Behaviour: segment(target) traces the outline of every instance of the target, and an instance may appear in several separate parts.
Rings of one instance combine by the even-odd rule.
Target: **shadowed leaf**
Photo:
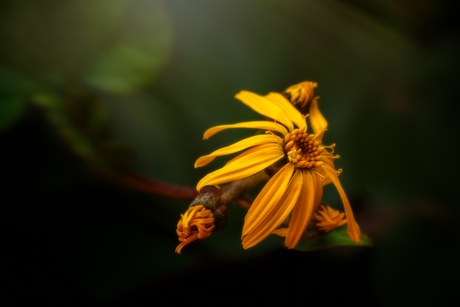
[[[328,233],[323,236],[313,240],[300,241],[295,248],[295,250],[303,251],[307,251],[316,250],[335,247],[342,246],[372,246],[372,240],[365,234],[361,232],[361,241],[358,243],[354,242],[349,236],[347,232],[347,224],[342,226],[334,229]]]

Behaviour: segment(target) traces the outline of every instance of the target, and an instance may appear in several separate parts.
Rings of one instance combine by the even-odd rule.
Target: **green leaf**
[[[27,95],[39,89],[39,86],[29,79],[15,71],[0,66],[0,95],[4,96]]]
[[[38,89],[38,86],[26,78],[10,70],[0,67],[0,131],[7,129],[19,119],[26,109],[28,102],[28,97],[33,91]]]
[[[86,82],[90,83],[91,85],[109,92],[122,93],[129,93],[142,86],[147,85],[155,75],[155,71],[159,69],[162,65],[162,60],[155,56],[152,56],[147,53],[132,46],[126,45],[118,45],[104,55],[96,64],[86,78]]]
[[[85,81],[98,88],[112,93],[131,93],[147,85],[153,81],[170,57],[172,46],[172,30],[164,8],[159,1],[145,0],[137,0],[131,2],[125,11],[125,16],[120,25],[121,30],[118,34],[117,40],[106,49],[84,77]]]
[[[64,102],[59,96],[51,94],[40,94],[33,97],[34,102],[45,109],[48,118],[56,127],[60,135],[70,144],[72,149],[77,155],[86,160],[89,160],[100,167],[103,163],[98,158],[92,147],[82,134],[73,125],[67,113]]]
[[[294,249],[300,251],[310,251],[336,247],[341,246],[372,246],[372,240],[365,234],[361,231],[361,241],[358,243],[354,242],[348,235],[347,230],[347,224],[342,226],[334,229],[328,233],[316,239],[308,240],[302,240],[302,238]],[[281,240],[284,245],[284,238],[277,237],[280,242]]]
[[[153,80],[164,63],[169,59],[172,43],[172,30],[165,10],[160,0],[105,0],[83,1],[25,1],[7,0],[0,3],[0,40],[2,44],[0,51],[0,62],[22,73],[51,87],[61,87],[66,84],[86,82],[97,88],[113,92],[132,92],[147,84]]]
[[[18,96],[11,96],[0,99],[0,131],[4,130],[8,128],[18,120],[21,116],[26,108],[28,102],[26,98]]]
[[[98,96],[91,95],[91,93],[79,90],[75,90],[63,96],[52,94],[38,94],[33,96],[33,101],[44,109],[49,120],[56,128],[61,137],[75,154],[87,163],[107,173],[112,173],[118,169],[125,167],[132,154],[132,149],[125,144],[110,139],[107,131],[105,106]]]

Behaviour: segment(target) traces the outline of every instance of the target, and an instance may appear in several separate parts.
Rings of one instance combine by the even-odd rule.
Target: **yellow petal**
[[[279,124],[273,122],[267,121],[251,121],[249,122],[245,122],[233,124],[215,126],[208,129],[204,134],[203,139],[207,140],[208,138],[221,131],[226,129],[235,128],[250,128],[268,130],[278,132],[284,136],[288,133],[285,127]]]
[[[324,134],[323,132],[324,132],[328,125],[327,121],[319,110],[318,106],[318,102],[314,98],[311,102],[309,114],[309,118],[314,134],[321,134],[315,139],[321,142]]]
[[[279,122],[286,126],[291,132],[293,129],[293,123],[284,116],[283,115],[284,112],[281,108],[271,101],[262,96],[256,94],[248,91],[242,91],[234,96],[255,111],[262,115],[266,116]]]
[[[348,234],[352,240],[358,243],[360,242],[360,230],[358,225],[355,220],[350,204],[346,195],[335,172],[325,168],[324,169],[336,187],[341,197],[344,207],[345,213],[348,223]]]
[[[305,117],[303,117],[301,113],[282,95],[278,93],[274,93],[272,92],[267,95],[264,97],[276,104],[280,109],[284,110],[285,113],[287,118],[295,124],[298,128],[302,128],[307,126],[306,123]]]
[[[268,148],[272,148],[274,144],[275,143],[265,143],[249,149],[240,154],[229,161],[224,165],[226,166],[232,163],[233,163],[238,160],[245,156],[253,153],[253,152]],[[278,143],[279,149],[279,150],[283,150],[282,146],[279,144]]]
[[[286,237],[288,230],[288,228],[280,228],[275,230],[271,233],[277,235],[281,237]]]
[[[247,234],[244,238],[242,243],[245,250],[257,244],[271,234],[286,218],[292,210],[297,201],[299,195],[302,188],[302,171],[298,170],[293,176],[290,181],[288,187],[280,200],[276,203],[267,204],[266,209],[262,215],[260,217],[260,221],[259,225]]]
[[[294,248],[296,246],[309,222],[313,210],[315,198],[315,182],[314,178],[309,171],[302,171],[303,179],[303,186],[299,197],[296,205],[293,210],[285,242],[286,247],[290,249]]]
[[[199,192],[201,188],[207,185],[217,185],[246,178],[264,169],[277,161],[283,157],[284,153],[278,144],[263,144],[254,148],[254,152],[241,158],[237,162],[229,164],[209,174],[200,180],[196,188]]]
[[[318,209],[321,202],[322,197],[323,193],[323,189],[324,183],[328,178],[326,180],[322,181],[321,181],[320,177],[315,174],[310,172],[310,173],[312,176],[314,181],[315,191],[315,196],[313,208],[313,212],[316,212]]]
[[[215,157],[225,155],[231,154],[245,149],[249,147],[260,145],[266,143],[282,143],[282,139],[277,136],[269,134],[265,134],[263,135],[258,135],[247,138],[240,141],[229,146],[222,148],[211,153],[211,154],[200,157],[195,163],[195,168],[204,166],[206,165],[215,159]]]
[[[246,215],[243,228],[243,236],[256,227],[257,227],[260,222],[262,216],[267,213],[274,203],[275,205],[285,192],[291,177],[294,171],[294,167],[291,163],[287,163],[284,167],[279,170],[267,183],[258,195],[251,206]]]

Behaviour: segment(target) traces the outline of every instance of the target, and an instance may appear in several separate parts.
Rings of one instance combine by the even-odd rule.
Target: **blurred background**
[[[459,2],[427,0],[363,1],[242,0],[224,1],[200,0],[125,0],[63,1],[3,0],[0,5],[0,131],[2,174],[0,303],[4,306],[43,303],[49,306],[178,306],[195,301],[222,306],[288,305],[314,303],[348,306],[443,305],[456,295],[460,265],[457,219],[459,212],[455,172],[450,167],[454,161],[458,129],[456,113],[460,43],[458,39],[459,23],[455,20]],[[177,244],[176,223],[191,201],[160,197],[124,178],[128,174],[194,187],[201,177],[223,165],[229,159],[221,158],[201,169],[193,169],[195,159],[254,132],[227,131],[203,142],[202,133],[211,126],[258,119],[262,117],[232,97],[242,89],[261,94],[284,91],[288,86],[307,80],[318,82],[321,110],[330,123],[324,143],[337,143],[336,152],[342,156],[335,164],[344,170],[340,177],[362,230],[374,240],[374,247],[342,247],[311,252],[287,251],[273,237],[246,251],[242,249],[240,238],[245,209],[231,205],[227,228],[185,247],[181,256],[174,253]],[[324,200],[338,209],[342,205],[335,187],[326,186]]]

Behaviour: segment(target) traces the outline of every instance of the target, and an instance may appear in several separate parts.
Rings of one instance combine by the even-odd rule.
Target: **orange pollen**
[[[285,136],[283,145],[285,154],[291,163],[293,163],[296,168],[303,169],[309,169],[322,166],[324,162],[321,161],[323,157],[321,153],[325,150],[325,146],[320,146],[322,142],[315,140],[315,134],[309,134],[303,130],[296,129],[289,133]]]
[[[180,243],[176,249],[176,253],[180,254],[183,247],[188,244],[197,239],[203,239],[207,237],[211,234],[213,230],[216,226],[214,216],[211,210],[206,208],[202,205],[197,205],[190,208],[183,214],[181,214],[181,218],[178,223],[176,233],[178,234]]]

